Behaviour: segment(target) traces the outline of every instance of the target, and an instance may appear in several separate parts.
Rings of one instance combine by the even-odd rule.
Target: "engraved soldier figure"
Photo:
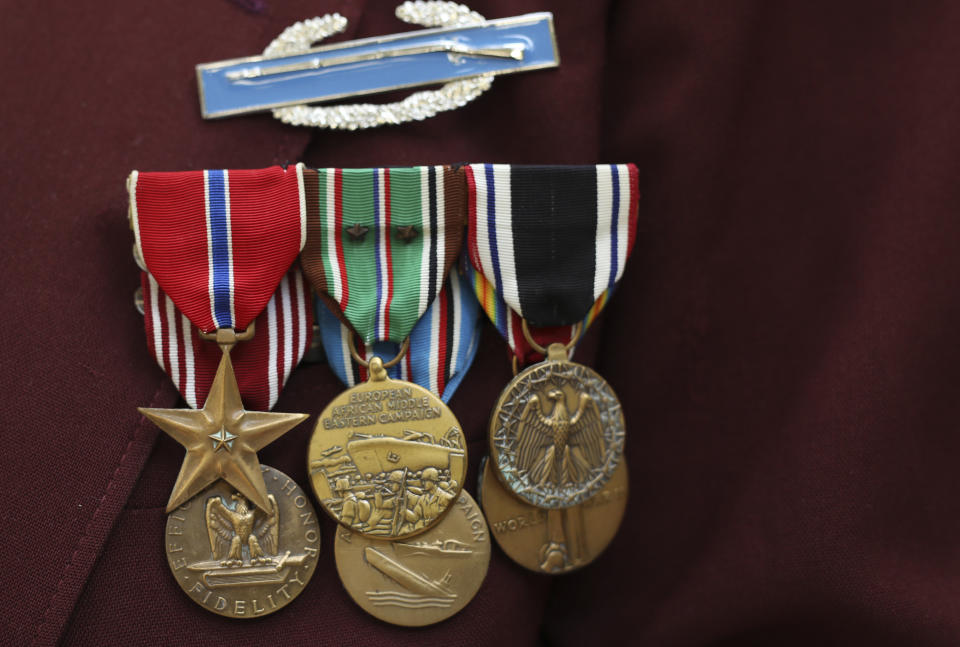
[[[438,485],[439,477],[439,471],[435,468],[429,467],[424,469],[421,476],[422,486],[422,491],[411,510],[412,514],[410,521],[414,528],[420,528],[427,525],[441,513],[453,499],[455,496]]]
[[[366,500],[364,492],[354,493],[347,478],[338,478],[335,483],[335,490],[343,500],[341,514],[341,518],[345,524],[352,527],[362,525],[369,519],[371,512],[370,502]]]

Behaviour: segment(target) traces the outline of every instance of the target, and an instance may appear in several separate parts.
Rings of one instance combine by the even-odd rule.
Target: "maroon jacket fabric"
[[[956,3],[770,2],[474,0],[470,7],[491,18],[547,9],[555,11],[561,68],[497,79],[492,90],[467,107],[417,124],[359,133],[335,133],[286,127],[267,115],[206,122],[199,118],[193,64],[255,53],[293,21],[336,10],[351,20],[346,39],[407,29],[393,17],[393,2],[279,0],[73,3],[3,1],[0,46],[5,56],[0,107],[0,283],[4,315],[0,324],[0,449],[3,461],[0,643],[14,645],[399,645],[544,644],[745,645],[871,644],[952,645],[960,644],[960,343],[960,74],[960,7]],[[131,169],[255,168],[302,160],[312,165],[354,166],[475,161],[530,163],[636,162],[642,195],[638,241],[620,289],[579,356],[605,374],[622,397],[629,427],[630,503],[622,531],[602,559],[578,574],[552,579],[525,572],[495,548],[488,578],[470,607],[442,624],[417,631],[392,627],[368,617],[345,595],[335,574],[329,519],[319,566],[306,591],[284,611],[256,621],[232,621],[205,612],[178,589],[164,561],[162,512],[184,452],[137,413],[136,406],[175,406],[176,390],[149,356],[131,296],[138,281],[126,219],[125,177]],[[490,405],[511,374],[503,343],[488,326],[475,365],[451,403],[470,439],[472,492]],[[276,408],[317,414],[341,388],[325,365],[297,369]],[[305,454],[311,424],[304,424],[261,452],[261,459],[307,486]]]

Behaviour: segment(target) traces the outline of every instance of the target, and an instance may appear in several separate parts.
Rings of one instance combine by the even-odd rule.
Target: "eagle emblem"
[[[602,421],[595,401],[588,393],[576,393],[576,408],[572,413],[567,405],[567,396],[559,386],[553,385],[548,388],[543,397],[537,394],[532,395],[523,409],[517,434],[516,460],[518,469],[526,471],[532,481],[539,486],[546,485],[560,486],[582,482],[587,479],[592,469],[603,463],[605,450]]]
[[[206,523],[211,550],[215,559],[221,559],[221,565],[228,567],[240,567],[246,564],[254,566],[271,564],[275,561],[269,555],[276,555],[279,549],[279,531],[277,502],[273,494],[267,496],[270,509],[269,513],[252,506],[240,493],[234,493],[228,502],[221,496],[212,497],[206,502],[205,513]],[[248,548],[248,562],[244,560],[244,547]]]

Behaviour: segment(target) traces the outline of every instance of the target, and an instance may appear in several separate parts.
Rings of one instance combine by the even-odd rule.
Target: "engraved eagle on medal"
[[[253,506],[240,493],[234,493],[228,502],[221,496],[213,496],[206,502],[205,513],[206,525],[211,551],[215,559],[221,559],[221,565],[227,567],[254,566],[272,564],[279,549],[279,530],[277,504],[274,494],[268,495],[270,513],[265,512]],[[245,562],[243,554],[243,548],[247,549],[249,560]]]
[[[521,416],[520,426],[517,432],[517,468],[529,474],[531,480],[537,485],[552,484],[556,486],[579,483],[587,479],[591,470],[603,461],[604,442],[601,418],[594,399],[586,393],[578,392],[576,409],[571,412],[567,405],[566,392],[558,385],[550,385],[543,395],[535,394],[529,398]]]
[[[492,456],[500,479],[512,492],[533,505],[543,508],[566,508],[581,503],[601,490],[621,459],[625,432],[621,406],[610,386],[590,368],[570,361],[547,361],[531,367],[517,375],[504,391],[494,411],[491,423]]]

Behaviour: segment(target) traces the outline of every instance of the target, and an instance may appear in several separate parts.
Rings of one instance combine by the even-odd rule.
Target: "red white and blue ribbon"
[[[455,271],[450,273],[444,286],[410,333],[410,348],[398,364],[387,370],[392,378],[413,382],[429,390],[445,401],[449,401],[471,365],[477,351],[481,326],[479,306],[465,277]],[[399,351],[399,344],[387,341],[367,345],[334,315],[321,299],[316,299],[316,314],[325,353],[330,366],[345,385],[354,386],[367,380],[367,370],[352,360],[348,344],[352,334],[358,354],[368,360],[375,354],[387,361]]]
[[[280,284],[256,320],[256,334],[249,340],[235,346],[231,353],[231,359],[245,406],[258,410],[268,410],[273,408],[284,385],[310,345],[313,325],[312,298],[309,287],[298,267],[281,277]],[[177,308],[172,300],[149,273],[141,272],[145,325],[148,347],[161,369],[167,372],[188,405],[193,408],[203,405],[223,354],[217,345],[199,338],[198,328]]]
[[[130,215],[138,251],[145,267],[188,319],[205,333],[221,328],[245,329],[264,308],[306,242],[306,211],[301,164],[287,169],[278,166],[256,170],[210,170],[172,173],[131,173],[128,183],[130,198]]]
[[[258,329],[252,340],[237,345],[231,356],[244,405],[253,409],[272,409],[283,385],[309,345],[313,327],[310,290],[299,267],[291,269],[306,240],[306,211],[303,187],[303,166],[285,169],[278,166],[257,170],[211,170],[169,173],[131,173],[128,182],[131,221],[136,241],[136,255],[144,271],[142,279],[148,346],[162,369],[166,370],[191,408],[203,404],[222,356],[217,344],[200,339],[198,331],[211,332],[221,327],[245,330],[256,319]]]
[[[638,199],[637,170],[633,164],[582,166],[523,166],[499,164],[473,164],[466,167],[468,190],[468,249],[470,261],[514,312],[533,326],[568,326],[584,319],[605,292],[613,288],[621,276],[635,238]]]

